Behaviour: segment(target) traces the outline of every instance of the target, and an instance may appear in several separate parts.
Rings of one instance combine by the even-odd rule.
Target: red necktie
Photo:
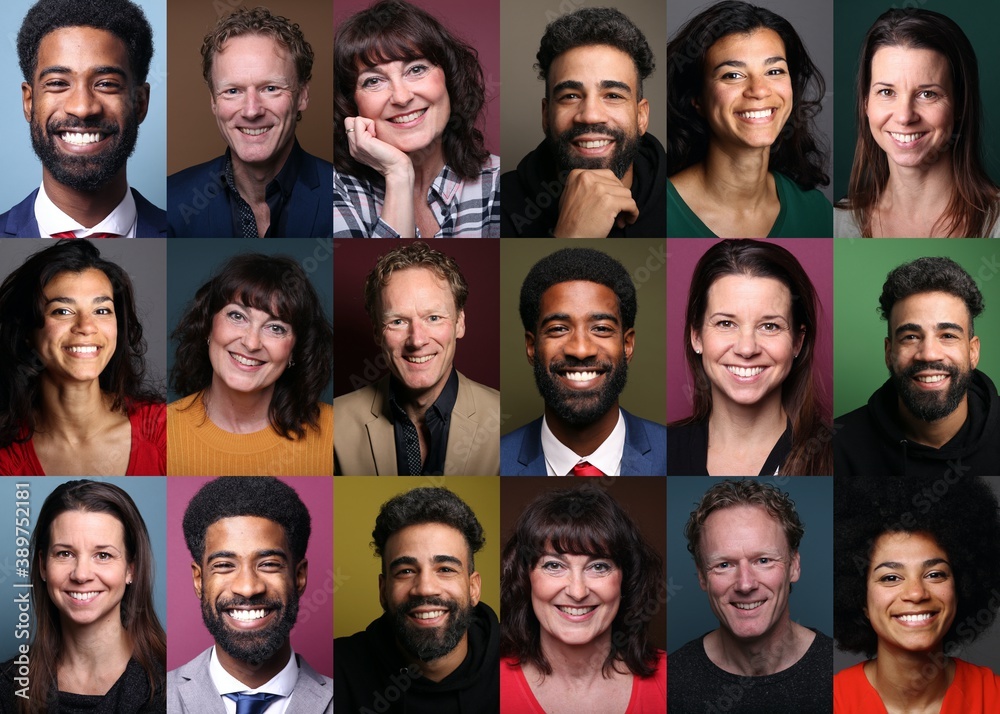
[[[572,475],[579,477],[592,477],[605,476],[606,474],[596,467],[586,461],[582,461],[575,465],[572,470]]]
[[[97,239],[121,237],[120,235],[112,233],[102,232],[89,234],[86,238],[90,239],[92,238]],[[77,237],[73,231],[66,231],[52,234],[50,238],[61,239],[73,239]]]

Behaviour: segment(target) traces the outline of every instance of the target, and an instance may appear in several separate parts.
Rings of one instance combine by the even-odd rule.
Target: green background
[[[637,288],[637,310],[635,347],[629,367],[628,383],[620,399],[620,406],[633,414],[661,424],[665,423],[666,393],[665,352],[666,296],[665,241],[661,238],[616,241],[530,239],[504,240],[501,245],[500,314],[501,383],[502,393],[501,434],[506,434],[542,415],[544,406],[535,384],[532,369],[525,352],[524,331],[518,311],[520,288],[530,268],[544,256],[566,247],[582,247],[600,250],[620,261],[630,273]]]
[[[993,71],[997,42],[997,27],[1000,22],[1000,3],[977,0],[905,0],[895,3],[873,3],[868,0],[837,0],[834,9],[834,59],[835,71],[833,85],[835,100],[834,109],[834,202],[846,196],[857,135],[854,124],[854,86],[857,76],[858,57],[865,34],[878,17],[891,7],[907,8],[916,7],[941,13],[953,19],[968,37],[977,55],[980,73],[980,89],[983,107],[981,139],[985,168],[995,182],[1000,182],[1000,155],[993,144],[994,132],[1000,125],[1000,83],[996,79]]]
[[[889,377],[884,358],[884,342],[887,335],[887,323],[878,316],[878,301],[887,273],[896,266],[923,256],[948,256],[958,263],[974,278],[984,297],[985,310],[975,322],[975,331],[981,342],[979,369],[995,381],[1000,377],[1000,242],[985,240],[924,239],[884,240],[836,239],[834,243],[834,413],[837,417],[866,403],[871,395]]]

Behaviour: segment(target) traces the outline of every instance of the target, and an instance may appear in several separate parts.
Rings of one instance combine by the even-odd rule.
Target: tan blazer
[[[334,471],[336,475],[398,475],[393,423],[389,403],[389,379],[388,375],[374,384],[334,399]],[[458,373],[459,382],[457,399],[452,412],[445,458],[445,475],[499,475],[500,395],[498,391],[473,381]]]

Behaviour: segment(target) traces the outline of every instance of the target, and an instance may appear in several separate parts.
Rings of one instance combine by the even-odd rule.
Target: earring
[[[702,350],[697,348],[696,347],[695,352],[696,354],[700,355],[702,354]]]
[[[293,367],[295,363],[294,360],[295,359],[289,359],[287,366],[289,368]]]
[[[210,336],[206,338],[206,345],[210,345],[211,341],[211,337]]]

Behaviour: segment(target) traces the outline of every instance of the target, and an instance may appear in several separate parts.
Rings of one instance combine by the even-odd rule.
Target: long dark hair
[[[171,387],[180,394],[185,395],[205,390],[211,385],[213,374],[207,344],[214,316],[228,304],[237,300],[247,306],[266,312],[291,325],[296,339],[292,357],[294,365],[284,370],[275,383],[269,410],[269,422],[277,433],[289,439],[304,437],[307,427],[319,428],[319,400],[332,376],[333,354],[333,331],[316,292],[301,266],[291,257],[253,253],[234,256],[207,282],[199,288],[171,336],[177,343],[175,361],[170,373]]]
[[[442,138],[444,158],[448,166],[467,181],[480,175],[484,163],[489,157],[482,132],[477,128],[485,103],[485,81],[476,50],[452,34],[429,13],[403,0],[383,0],[345,20],[337,30],[334,43],[334,165],[339,172],[376,181],[382,179],[374,170],[353,158],[350,154],[344,122],[345,118],[359,115],[354,93],[358,76],[363,67],[394,61],[410,61],[422,57],[443,69],[451,107],[451,114]]]
[[[876,51],[885,47],[898,47],[934,50],[948,61],[954,96],[954,119],[952,142],[944,150],[950,150],[953,190],[947,213],[933,228],[944,236],[984,237],[989,235],[998,218],[997,196],[1000,190],[983,169],[981,154],[981,106],[977,59],[971,43],[958,25],[945,15],[925,9],[892,9],[882,14],[868,31],[861,50],[855,91],[857,140],[846,202],[863,237],[871,237],[873,213],[889,179],[889,160],[868,129],[867,103],[871,80],[871,64]]]
[[[74,480],[58,485],[42,504],[31,540],[31,573],[32,595],[35,618],[29,674],[30,681],[28,701],[21,704],[21,710],[34,713],[50,711],[48,697],[57,690],[57,665],[62,649],[62,635],[59,612],[48,596],[46,584],[41,575],[41,564],[47,556],[51,541],[51,526],[56,517],[68,511],[110,514],[122,524],[127,563],[133,567],[132,583],[126,587],[120,606],[121,625],[127,632],[133,648],[132,655],[146,673],[150,690],[150,703],[165,685],[166,637],[153,607],[153,551],[146,525],[133,500],[125,491],[111,483],[85,480]]]
[[[145,361],[146,343],[136,309],[134,290],[128,273],[116,264],[103,258],[96,246],[86,239],[61,240],[32,255],[0,284],[0,377],[0,448],[31,439],[36,428],[35,413],[40,397],[38,376],[45,370],[34,347],[33,333],[43,325],[43,290],[49,282],[62,273],[78,274],[94,268],[105,274],[112,286],[117,328],[117,341],[114,353],[98,379],[101,390],[111,396],[113,411],[127,415],[142,402],[164,402],[163,396],[152,389],[147,382]]]
[[[552,549],[561,554],[577,554],[610,559],[622,570],[621,603],[612,625],[611,649],[601,668],[606,677],[621,660],[633,674],[642,677],[652,676],[658,655],[647,633],[650,603],[663,602],[664,577],[662,559],[643,538],[631,516],[602,488],[585,484],[579,487],[546,492],[534,500],[517,519],[513,533],[503,549],[501,565],[501,655],[532,664],[547,675],[553,672],[540,646],[540,624],[532,608],[530,574],[544,553]]]
[[[792,297],[792,328],[796,336],[802,336],[802,348],[782,386],[782,404],[793,425],[792,450],[780,468],[782,475],[826,475],[832,473],[832,454],[830,425],[824,415],[828,411],[817,374],[813,370],[818,324],[819,301],[812,283],[795,256],[786,249],[772,242],[746,239],[726,239],[713,244],[697,262],[689,291],[684,330],[685,357],[694,381],[692,416],[672,424],[677,426],[707,420],[712,411],[712,390],[700,355],[696,353],[690,339],[692,329],[701,329],[705,317],[709,289],[719,278],[730,275],[777,279],[788,288]]]
[[[769,169],[786,175],[805,190],[830,183],[826,168],[828,152],[814,125],[825,91],[825,82],[795,30],[787,20],[767,9],[736,0],[725,0],[711,6],[687,22],[667,44],[668,130],[667,152],[669,176],[705,159],[711,138],[707,122],[698,114],[692,102],[700,97],[703,87],[704,63],[708,50],[721,38],[734,34],[748,34],[759,29],[771,29],[783,40],[793,91],[793,110],[770,151]]]

